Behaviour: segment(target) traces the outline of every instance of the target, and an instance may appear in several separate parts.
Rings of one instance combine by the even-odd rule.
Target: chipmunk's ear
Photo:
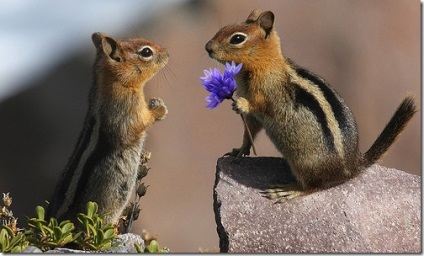
[[[261,10],[257,9],[256,9],[252,11],[249,15],[246,20],[246,23],[252,23],[256,21],[257,21],[257,20],[259,16],[262,12]]]
[[[104,53],[109,57],[116,61],[120,62],[121,60],[120,52],[118,43],[115,39],[104,34],[99,32],[95,32],[97,33],[93,33],[92,38],[93,43],[97,49],[99,52],[99,50]]]
[[[268,11],[261,13],[258,18],[258,23],[261,28],[265,31],[266,35],[267,36],[264,38],[268,38],[273,28],[274,20],[274,15],[271,11]]]

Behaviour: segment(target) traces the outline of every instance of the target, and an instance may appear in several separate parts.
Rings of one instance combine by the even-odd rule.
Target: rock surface
[[[144,250],[144,242],[141,236],[131,233],[127,233],[119,235],[114,242],[118,243],[118,245],[107,250],[101,251],[85,251],[66,248],[56,248],[52,250],[46,251],[45,253],[62,254],[66,254],[79,253],[77,254],[86,253],[117,253],[121,254],[126,253],[137,253],[135,248],[134,243],[138,243]],[[33,248],[28,248],[23,253],[40,252],[42,251],[37,248],[39,251]]]
[[[416,253],[421,251],[421,177],[374,164],[357,177],[339,186],[291,200],[285,203],[277,204],[261,196],[259,192],[283,181],[294,180],[285,161],[281,158],[270,158],[262,157],[241,159],[240,163],[235,163],[233,157],[218,158],[214,195],[214,207],[221,252],[254,252],[258,253],[273,252],[288,253],[335,252],[342,253],[359,252],[363,253],[376,252],[404,252]]]
[[[120,244],[116,247],[114,247],[104,251],[102,252],[107,253],[137,253],[137,252],[134,245],[136,243],[138,243],[143,250],[144,248],[144,242],[141,236],[137,234],[131,233],[128,233],[124,234],[118,235],[117,242]]]
[[[36,253],[42,253],[42,251],[37,247],[33,246],[29,246],[22,251],[23,254]]]

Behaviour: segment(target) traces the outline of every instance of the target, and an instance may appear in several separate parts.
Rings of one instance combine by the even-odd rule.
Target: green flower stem
[[[249,139],[251,143],[253,152],[256,157],[257,155],[256,151],[253,141],[253,137],[249,128],[247,124],[243,115],[243,114],[240,113],[241,118],[244,123],[246,129],[249,137]],[[233,97],[232,96],[231,99],[234,103],[235,101]]]

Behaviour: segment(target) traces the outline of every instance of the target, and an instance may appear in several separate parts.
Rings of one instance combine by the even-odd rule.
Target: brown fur
[[[274,15],[271,11],[263,12],[254,10],[244,22],[223,27],[205,46],[209,56],[223,63],[232,61],[244,64],[236,79],[238,87],[236,92],[239,97],[232,106],[235,111],[244,115],[254,138],[263,127],[274,144],[287,160],[300,186],[291,185],[275,190],[267,191],[270,198],[293,198],[303,193],[307,193],[337,185],[353,177],[380,157],[388,148],[403,129],[415,112],[415,107],[412,100],[407,98],[409,105],[403,104],[390,122],[398,125],[389,125],[365,156],[358,150],[358,137],[356,123],[352,113],[337,92],[320,77],[297,65],[282,54],[279,37],[273,27]],[[250,153],[251,144],[245,130],[242,146],[229,154],[239,158]],[[300,191],[288,191],[294,187],[300,187]],[[246,39],[241,41],[240,36]]]

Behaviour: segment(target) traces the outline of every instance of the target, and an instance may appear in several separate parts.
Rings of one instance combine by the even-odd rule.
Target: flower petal
[[[207,104],[206,107],[210,108],[214,108],[218,106],[224,99],[230,99],[237,87],[236,82],[234,76],[239,73],[242,67],[242,64],[236,65],[234,61],[230,63],[225,63],[225,69],[222,74],[218,68],[204,70],[205,76],[200,78],[202,84],[205,88],[211,94],[206,97]]]

